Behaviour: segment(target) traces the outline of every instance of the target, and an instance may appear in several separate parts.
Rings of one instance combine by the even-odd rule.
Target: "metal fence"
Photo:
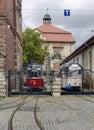
[[[94,71],[90,69],[84,69],[84,91],[94,91]]]

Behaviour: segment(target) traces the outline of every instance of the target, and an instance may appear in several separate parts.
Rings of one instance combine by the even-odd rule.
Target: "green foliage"
[[[44,46],[44,48],[41,46],[44,44],[44,40],[40,38],[40,33],[36,32],[34,32],[36,31],[28,28],[23,32],[23,64],[26,64],[30,62],[31,61],[36,62],[40,64],[43,64],[46,56],[48,55],[47,46]]]

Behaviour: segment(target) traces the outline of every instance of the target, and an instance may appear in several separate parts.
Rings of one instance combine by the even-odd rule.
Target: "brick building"
[[[21,8],[22,4],[22,0],[0,0],[0,82],[1,86],[0,87],[0,92],[5,93],[6,95],[7,91],[7,79],[6,74],[8,71],[9,70],[12,72],[16,72],[20,70],[22,66],[22,19],[21,21],[22,17]],[[2,76],[3,74],[3,79],[1,78]],[[5,85],[2,85],[3,84]]]

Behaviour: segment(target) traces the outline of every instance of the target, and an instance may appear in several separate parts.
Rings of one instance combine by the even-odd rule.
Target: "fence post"
[[[12,71],[8,70],[8,97],[10,97],[11,85],[11,72]]]
[[[85,82],[84,75],[84,68],[81,69],[82,73],[82,87],[81,91],[83,94],[84,90],[84,86],[85,88],[84,83]]]

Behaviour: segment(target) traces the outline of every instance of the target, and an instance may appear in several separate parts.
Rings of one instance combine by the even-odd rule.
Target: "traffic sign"
[[[70,11],[71,10],[68,9],[64,10],[64,16],[70,16]]]

